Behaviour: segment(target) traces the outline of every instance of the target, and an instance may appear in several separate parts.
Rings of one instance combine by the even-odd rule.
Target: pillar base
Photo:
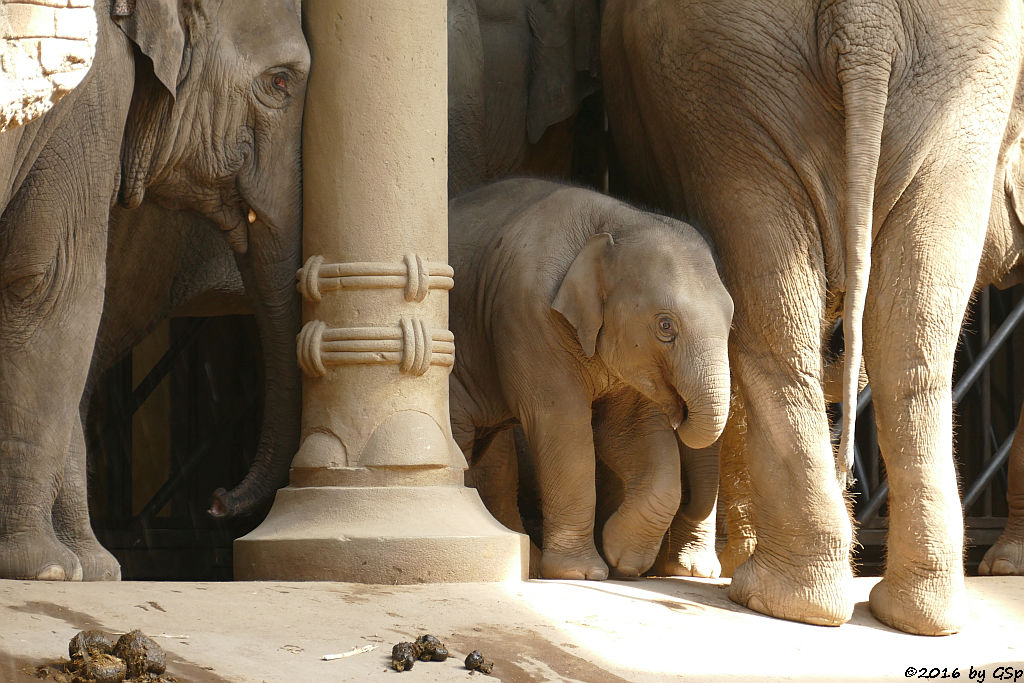
[[[529,537],[508,530],[490,516],[474,488],[435,486],[356,487],[287,487],[278,491],[272,508],[264,522],[256,529],[234,542],[234,579],[241,580],[339,581],[376,584],[395,584],[516,581],[528,578]]]

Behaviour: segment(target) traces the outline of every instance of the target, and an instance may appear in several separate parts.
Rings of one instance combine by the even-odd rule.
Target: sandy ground
[[[383,680],[420,681],[486,680],[462,667],[465,654],[476,648],[495,663],[492,676],[504,681],[522,681],[803,680],[841,681],[920,678],[979,680],[1024,680],[1024,578],[968,578],[971,620],[962,633],[944,638],[914,637],[888,629],[871,617],[865,600],[876,579],[855,579],[857,607],[852,622],[838,628],[817,627],[769,619],[731,603],[726,596],[727,580],[671,579],[612,580],[603,582],[542,581],[502,584],[382,586],[336,583],[170,583],[166,582],[66,583],[0,581],[0,681],[32,681],[36,665],[67,655],[67,641],[80,629],[97,628],[118,634],[137,627],[155,638],[168,653],[169,672],[182,681],[305,682]],[[446,663],[418,662],[412,670],[401,674],[389,669],[391,645],[427,633],[437,635],[454,654]],[[374,644],[375,650],[325,662],[322,655],[348,651]]]

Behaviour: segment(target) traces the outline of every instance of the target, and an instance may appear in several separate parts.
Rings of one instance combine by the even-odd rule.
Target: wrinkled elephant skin
[[[486,186],[450,202],[450,253],[458,284],[452,294],[452,328],[460,344],[451,381],[453,434],[469,460],[496,433],[520,421],[528,440],[541,493],[543,517],[542,577],[604,579],[609,569],[594,547],[595,453],[600,453],[626,484],[623,503],[602,530],[603,549],[610,564],[623,574],[636,575],[650,567],[680,502],[680,460],[677,438],[697,449],[713,444],[725,424],[730,393],[726,347],[733,305],[716,272],[713,256],[704,238],[688,224],[640,211],[592,191],[536,180],[509,180]]]
[[[1014,146],[1004,138],[1015,121],[1014,96],[1021,70],[1021,5],[1013,0],[852,0],[834,3],[746,0],[731,3],[609,0],[601,33],[603,76],[610,126],[632,186],[640,197],[706,228],[716,248],[723,276],[737,306],[729,353],[747,430],[740,434],[735,410],[722,441],[740,449],[749,472],[756,550],[735,572],[730,598],[772,616],[816,624],[839,625],[850,618],[851,524],[837,477],[823,392],[822,340],[837,314],[843,315],[848,356],[844,376],[844,445],[849,447],[860,347],[873,391],[880,446],[891,486],[886,574],[870,595],[871,610],[882,622],[906,632],[937,635],[956,632],[967,617],[963,572],[963,522],[953,461],[951,378],[959,328],[978,273],[996,170]]]
[[[117,563],[96,541],[89,524],[85,484],[85,450],[79,414],[103,306],[107,273],[125,266],[106,263],[107,247],[133,228],[131,220],[111,226],[112,199],[130,210],[150,201],[169,209],[194,212],[217,227],[233,251],[255,311],[267,364],[265,394],[297,409],[268,410],[256,462],[246,481],[221,502],[227,512],[240,512],[279,483],[281,452],[290,460],[297,439],[299,379],[291,351],[300,316],[293,280],[299,264],[298,232],[301,221],[299,134],[309,57],[294,0],[185,3],[170,0],[130,3],[131,11],[113,18],[109,1],[96,1],[98,47],[93,68],[80,85],[40,118],[0,137],[0,229],[0,577],[38,579],[118,578]]]

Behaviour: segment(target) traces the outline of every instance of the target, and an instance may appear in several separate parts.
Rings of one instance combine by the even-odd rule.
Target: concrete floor
[[[855,580],[857,606],[852,622],[839,628],[816,627],[765,618],[729,602],[726,595],[727,580],[671,579],[612,580],[603,582],[543,581],[503,584],[384,586],[332,583],[167,583],[163,582],[67,583],[0,581],[0,681],[29,681],[36,665],[67,655],[67,641],[80,629],[98,628],[117,633],[137,628],[154,637],[168,653],[169,672],[182,681],[298,682],[392,680],[400,674],[389,669],[391,645],[429,632],[446,643],[455,656],[444,663],[418,663],[399,680],[418,681],[484,680],[464,669],[461,660],[474,648],[496,663],[492,675],[504,681],[531,681],[792,680],[838,681],[904,679],[911,666],[926,677],[958,676],[963,682],[972,680],[1013,680],[1014,669],[1024,670],[1024,578],[969,578],[971,621],[960,635],[941,638],[914,637],[887,629],[871,617],[865,601],[875,578]],[[378,649],[331,661],[321,661],[322,655],[349,651],[369,644]]]

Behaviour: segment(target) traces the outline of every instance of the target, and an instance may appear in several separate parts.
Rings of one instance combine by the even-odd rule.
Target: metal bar
[[[1004,441],[999,449],[979,475],[968,490],[963,497],[963,506],[965,509],[972,505],[981,493],[985,491],[990,481],[1006,461],[1012,444],[1015,433],[1011,433]]]
[[[237,425],[258,402],[258,396],[251,399],[244,407],[236,411],[222,429],[216,432],[216,437],[205,442],[188,456],[182,464],[156,492],[139,513],[138,520],[144,524],[159,512],[172,498],[180,487],[195,468],[213,449],[221,444],[232,432]]]
[[[130,399],[127,403],[126,408],[132,416],[159,385],[182,356],[184,351],[196,338],[206,323],[207,318],[197,318],[191,320],[183,333],[179,334],[169,346],[167,350],[132,392]]]
[[[981,376],[982,372],[989,363],[995,353],[1009,337],[1024,315],[1024,298],[1014,308],[1001,325],[988,344],[981,352],[975,361],[962,376],[953,391],[952,401],[958,404],[976,380]]]
[[[980,328],[980,342],[983,348],[987,346],[990,340],[991,312],[991,289],[987,287],[982,291],[980,305],[981,311],[979,324]],[[982,425],[991,425],[992,420],[991,387],[991,368],[988,364],[982,374],[981,392],[982,404]],[[983,515],[987,517],[992,516],[992,497],[990,488],[986,488],[983,500]],[[992,457],[992,451],[990,443],[987,438],[983,440],[982,457],[983,466],[987,466]]]
[[[132,386],[132,360],[130,352],[126,357],[112,367],[106,374],[104,381],[106,391],[108,412],[107,419],[101,428],[99,437],[102,441],[108,464],[108,499],[112,515],[116,518],[125,519],[130,517],[132,512],[132,413],[126,410],[125,399]]]
[[[864,466],[859,448],[854,443],[854,474],[856,482],[860,489],[859,494],[865,498],[870,498],[870,489],[868,483],[866,470]]]

